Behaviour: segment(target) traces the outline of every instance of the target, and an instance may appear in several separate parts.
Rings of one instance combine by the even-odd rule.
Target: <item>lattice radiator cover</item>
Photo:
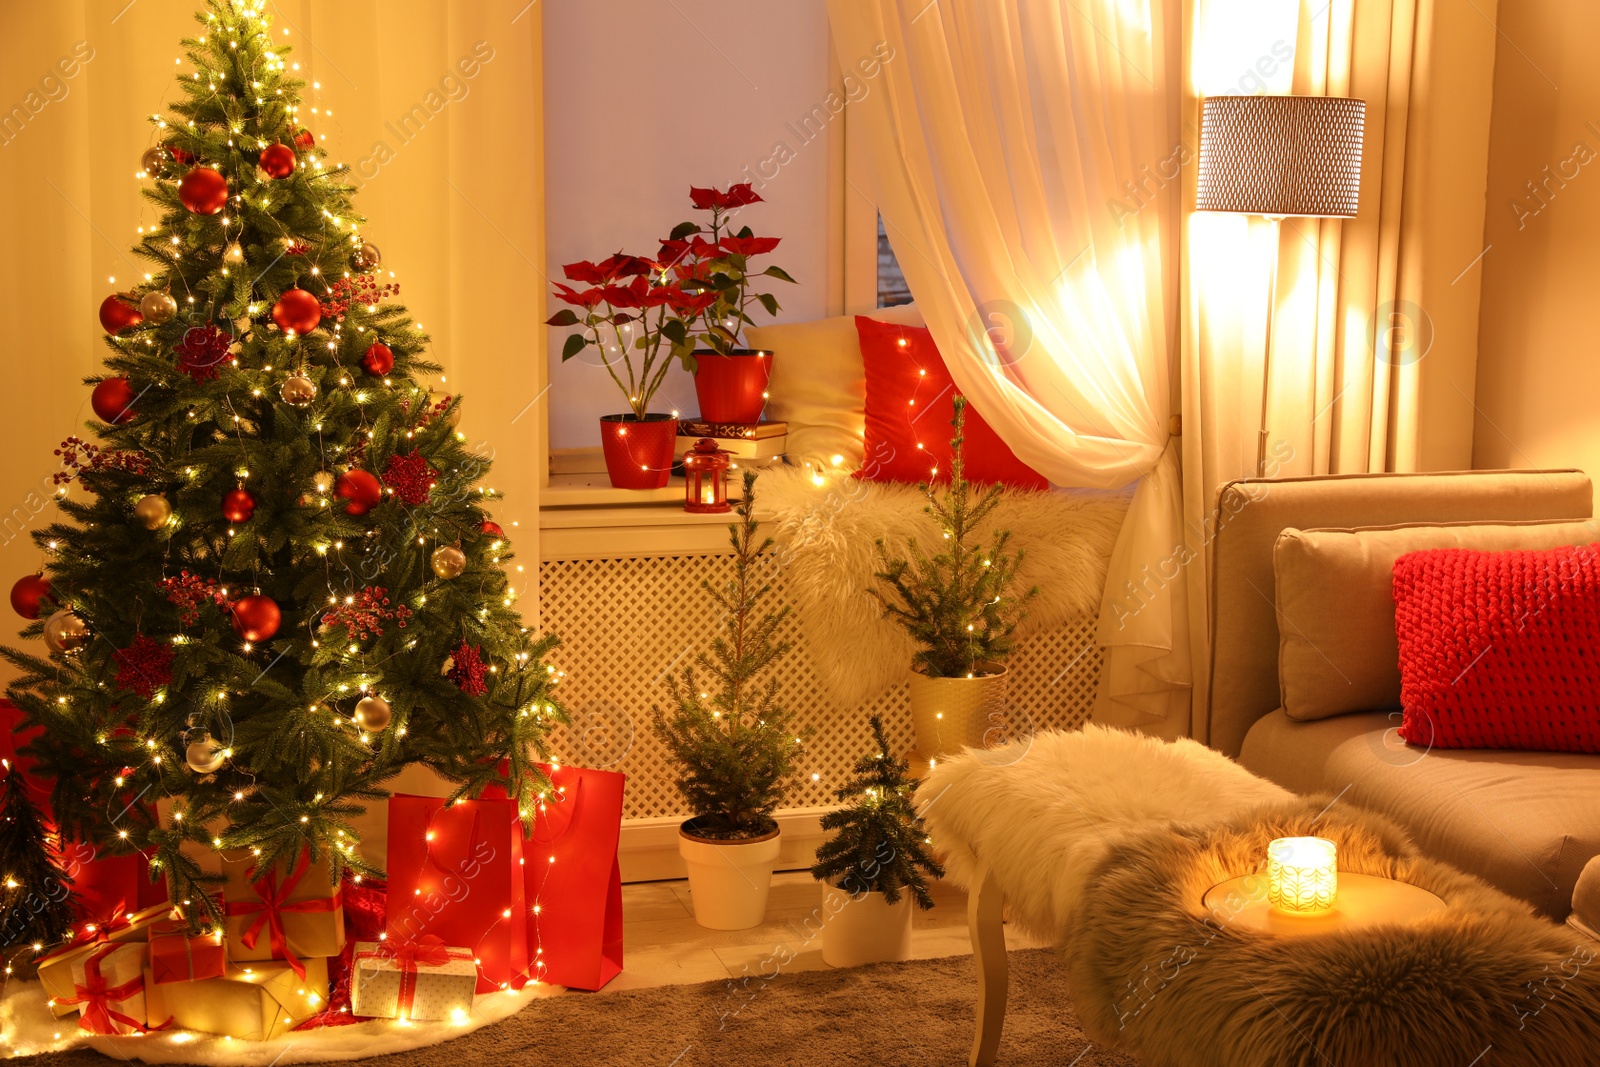
[[[628,774],[626,818],[684,816],[667,755],[651,729],[651,708],[666,703],[665,675],[688,666],[717,631],[717,620],[701,581],[725,582],[732,564],[724,555],[542,561],[540,568],[541,626],[564,640],[550,660],[567,674],[561,692],[573,724],[558,729],[552,741],[556,755],[577,765],[615,769]],[[778,700],[812,731],[804,752],[802,782],[789,799],[789,808],[829,805],[853,762],[870,749],[869,716],[881,713],[899,751],[911,750],[912,732],[906,685],[856,709],[836,706],[817,677],[791,615],[784,636],[796,646],[781,662]],[[1075,728],[1089,717],[1101,667],[1093,619],[1085,618],[1053,631],[1037,634],[1020,644],[1009,660],[1007,735],[1016,738],[1038,730]],[[773,607],[784,603],[782,574],[773,575]]]

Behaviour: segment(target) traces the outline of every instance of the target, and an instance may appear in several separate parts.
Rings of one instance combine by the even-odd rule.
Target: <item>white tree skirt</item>
[[[458,1037],[508,1017],[535,1000],[562,993],[561,986],[531,985],[522,990],[480,995],[469,1018],[461,1022],[400,1023],[387,1019],[288,1034],[272,1041],[254,1042],[189,1031],[169,1031],[139,1036],[103,1037],[79,1030],[77,1014],[55,1019],[47,1007],[42,987],[37,981],[11,981],[0,1003],[0,1058],[33,1055],[76,1048],[92,1048],[114,1059],[135,1060],[156,1064],[270,1065],[343,1060],[407,1051]]]

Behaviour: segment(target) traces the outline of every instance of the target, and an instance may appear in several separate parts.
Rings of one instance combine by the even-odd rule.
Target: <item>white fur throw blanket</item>
[[[903,552],[908,536],[929,547],[940,539],[939,527],[925,511],[926,500],[914,485],[862,481],[830,471],[818,486],[812,469],[775,466],[762,472],[756,490],[759,513],[771,518],[786,595],[794,607],[802,639],[816,673],[842,708],[856,707],[904,681],[915,649],[902,629],[882,617],[881,605],[869,594],[880,566],[875,542],[882,537],[893,554]],[[992,528],[1011,530],[1011,549],[1025,555],[1018,572],[1019,586],[1039,589],[1017,634],[1020,640],[1098,610],[1109,558],[1129,502],[1126,493],[1007,490],[993,515]]]
[[[1087,883],[1118,833],[1135,826],[1160,826],[1211,816],[1221,819],[1263,803],[1289,800],[1291,793],[1248,772],[1226,757],[1189,739],[1170,742],[1092,724],[1074,732],[1047,731],[995,749],[965,751],[960,757],[940,761],[918,789],[917,803],[954,882],[975,890],[980,857],[1005,892],[1011,917],[1033,936],[1059,944],[1069,935],[1071,915],[1082,901]]]

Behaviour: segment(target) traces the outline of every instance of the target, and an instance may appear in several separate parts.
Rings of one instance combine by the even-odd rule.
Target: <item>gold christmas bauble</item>
[[[152,146],[141,153],[140,166],[145,175],[152,178],[160,176],[163,172],[169,157],[164,149],[159,146]]]
[[[143,524],[147,530],[155,531],[166,524],[172,513],[170,504],[165,497],[159,494],[148,494],[136,502],[133,513]]]
[[[43,634],[46,645],[55,653],[68,653],[78,650],[87,642],[89,635],[87,626],[83,619],[69,609],[64,608],[55,612],[45,623]]]
[[[459,577],[464,571],[467,563],[465,555],[460,549],[453,546],[441,546],[432,553],[431,560],[432,569],[442,579],[452,579]]]
[[[188,767],[197,775],[207,775],[213,773],[222,767],[226,760],[224,747],[208,735],[204,735],[190,742],[186,747],[185,760]]]
[[[367,242],[363,242],[352,255],[351,263],[355,270],[362,272],[371,271],[378,267],[381,262],[381,253],[377,246]]]
[[[140,301],[140,312],[146,322],[156,325],[161,325],[170,321],[176,316],[178,308],[177,301],[166,291],[152,291],[144,295]]]
[[[392,718],[390,703],[375,695],[369,695],[360,700],[355,707],[354,714],[356,722],[363,730],[375,733],[387,728]]]
[[[320,495],[326,496],[333,492],[335,484],[335,476],[329,471],[319,471],[313,477],[312,481],[314,490]]]
[[[302,376],[295,376],[286,380],[280,388],[280,394],[284,402],[296,407],[304,407],[310,404],[315,398],[317,394],[317,389],[314,383]]]

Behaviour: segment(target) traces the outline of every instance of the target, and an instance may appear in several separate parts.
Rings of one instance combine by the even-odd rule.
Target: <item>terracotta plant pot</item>
[[[869,892],[854,896],[831,884],[822,883],[824,920],[822,927],[822,957],[829,966],[850,967],[879,962],[902,961],[910,957],[914,901],[909,892],[903,892],[896,904],[890,905],[880,893]]]
[[[642,418],[628,413],[602,416],[600,422],[602,446],[608,474],[613,487],[628,489],[649,489],[662,488],[668,484],[674,457],[677,432],[677,420],[669,414],[649,413]]]
[[[695,351],[695,387],[700,409],[700,420],[712,422],[735,423],[751,423],[759,421],[766,403],[773,356],[771,352],[736,349],[731,354],[721,355],[708,351]]]
[[[733,841],[710,840],[692,835],[687,821],[680,829],[680,854],[686,863],[691,899],[696,921],[700,926],[716,930],[740,930],[755,927],[763,921],[773,869],[780,850],[780,828],[763,837]]]
[[[916,670],[910,673],[910,702],[918,756],[927,759],[957,754],[965,747],[989,748],[990,740],[1000,736],[1006,704],[1006,668],[1000,664],[979,663],[977,677],[932,678]]]

